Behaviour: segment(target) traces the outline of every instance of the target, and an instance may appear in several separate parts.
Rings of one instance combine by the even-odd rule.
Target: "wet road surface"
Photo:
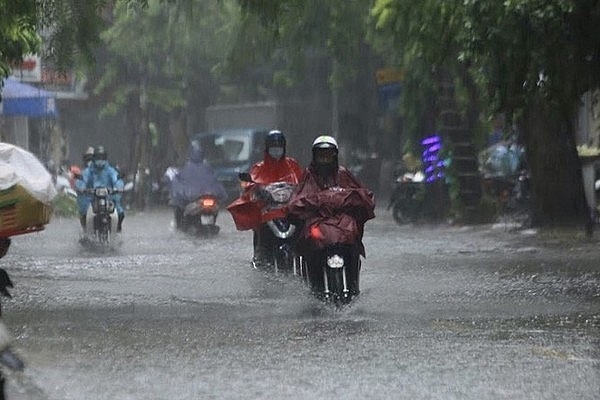
[[[360,298],[340,311],[313,299],[298,279],[250,269],[251,233],[236,231],[227,212],[220,215],[221,232],[214,238],[192,238],[172,231],[170,211],[163,209],[129,215],[124,223],[124,245],[114,253],[102,254],[82,250],[77,242],[77,220],[55,218],[44,232],[17,237],[2,263],[15,284],[13,299],[3,301],[4,320],[15,337],[14,347],[27,363],[25,373],[8,373],[9,399],[558,399],[598,399],[600,389],[600,240],[587,241],[580,232],[534,235],[492,226],[396,226],[385,209],[377,209],[377,218],[367,223],[365,231],[367,258],[363,263]]]

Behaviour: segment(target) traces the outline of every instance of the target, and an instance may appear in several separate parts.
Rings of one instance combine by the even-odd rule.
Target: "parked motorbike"
[[[292,195],[296,185],[281,181],[282,182],[275,182],[265,185],[255,184],[254,192],[254,196],[257,201],[261,201],[264,205],[262,212],[262,219],[264,223],[260,230],[260,240],[267,244],[267,255],[268,259],[263,261],[268,265],[272,265],[275,271],[287,271],[299,275],[300,267],[299,259],[294,250],[293,244],[297,237],[297,227],[285,216],[281,216],[281,211],[288,203]],[[244,182],[254,183],[249,173],[239,173],[239,179]],[[259,267],[254,260],[255,268]]]
[[[110,196],[115,193],[122,193],[123,189],[113,189],[106,187],[97,187],[84,190],[86,193],[92,196],[92,200],[87,212],[86,219],[86,230],[85,235],[81,242],[84,245],[99,245],[105,247],[111,246],[118,243],[116,240],[116,236],[118,221],[118,215],[115,204]]]
[[[392,215],[395,222],[401,225],[414,222],[423,215],[423,206],[425,195],[425,175],[421,172],[415,173],[406,173],[396,178],[388,206],[388,210],[392,208]]]
[[[484,176],[482,181],[483,185],[483,189],[485,193],[495,199],[498,205],[500,216],[504,219],[509,218],[513,223],[517,223],[522,228],[530,227],[532,222],[531,193],[529,172],[525,169],[518,171],[516,175],[512,176]]]
[[[361,239],[362,235],[362,226],[366,220],[373,218],[373,209],[374,205],[371,192],[366,189],[356,189],[332,188],[325,191],[294,200],[290,205],[290,213],[299,217],[306,222],[304,229],[304,244],[301,273],[314,294],[337,305],[347,304],[360,293],[361,255],[364,251]]]
[[[199,197],[195,200],[185,205],[185,207],[174,206],[174,216],[177,229],[187,233],[193,233],[203,235],[217,235],[220,229],[216,222],[219,210],[219,202],[215,195],[210,194],[206,194]]]

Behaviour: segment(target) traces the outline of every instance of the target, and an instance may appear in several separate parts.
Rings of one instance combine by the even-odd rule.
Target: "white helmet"
[[[313,140],[312,153],[312,165],[318,175],[327,176],[334,174],[338,169],[338,148],[337,141],[332,136],[322,135]]]
[[[337,151],[338,150],[338,146],[337,142],[334,137],[326,135],[321,135],[316,138],[313,142],[312,146],[313,150],[317,148],[332,148],[336,150]]]

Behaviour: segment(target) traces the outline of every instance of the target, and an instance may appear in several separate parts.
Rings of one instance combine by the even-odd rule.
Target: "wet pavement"
[[[2,263],[15,284],[13,299],[3,300],[4,319],[15,338],[14,348],[26,362],[25,373],[8,373],[8,399],[312,399],[332,397],[350,399],[598,399],[600,385],[600,239],[587,240],[581,231],[563,230],[541,233],[512,231],[505,226],[397,226],[385,209],[377,209],[377,219],[368,222],[365,231],[367,258],[363,263],[360,298],[340,311],[311,297],[303,283],[291,276],[270,274],[250,268],[251,233],[236,231],[228,214],[220,214],[221,233],[215,238],[193,238],[172,231],[170,211],[162,209],[128,216],[124,223],[123,246],[115,252],[103,254],[80,249],[76,220],[55,218],[44,232],[17,237]]]

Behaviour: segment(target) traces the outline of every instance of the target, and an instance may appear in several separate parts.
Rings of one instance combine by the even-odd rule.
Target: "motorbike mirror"
[[[250,174],[247,172],[240,172],[238,175],[239,179],[242,181],[252,183],[253,181]]]
[[[127,182],[124,186],[123,191],[127,192],[128,191],[132,191],[134,186],[133,182]]]

